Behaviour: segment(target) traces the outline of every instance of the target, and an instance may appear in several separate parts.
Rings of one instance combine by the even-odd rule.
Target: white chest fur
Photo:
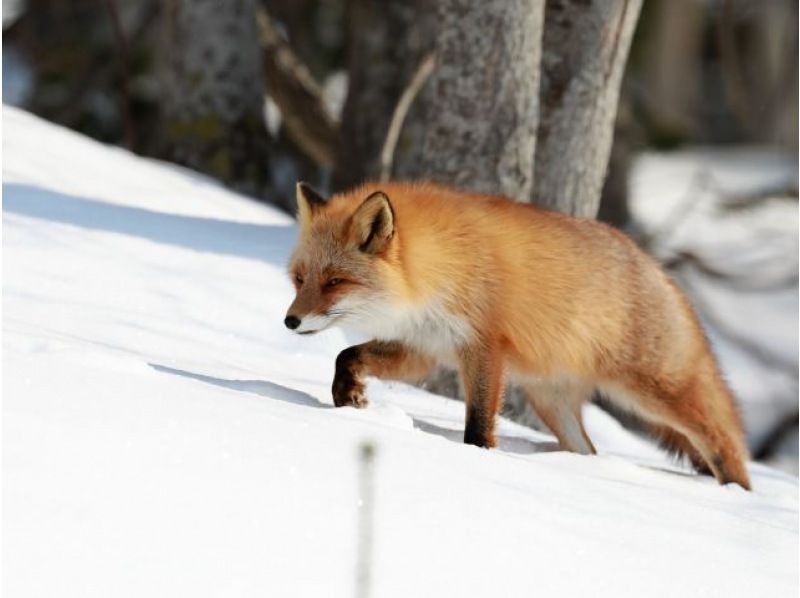
[[[456,349],[468,342],[473,332],[468,322],[461,317],[451,313],[440,304],[432,303],[424,306],[402,307],[386,302],[375,302],[361,309],[358,318],[348,323],[361,332],[377,340],[396,341],[401,342],[421,352],[438,358],[443,361],[449,362],[454,360]]]

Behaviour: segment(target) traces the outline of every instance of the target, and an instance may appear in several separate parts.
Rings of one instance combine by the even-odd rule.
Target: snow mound
[[[498,451],[462,445],[463,405],[404,385],[371,381],[369,410],[333,409],[330,393],[334,357],[348,342],[339,331],[304,339],[286,333],[281,321],[292,292],[283,267],[297,232],[287,217],[225,190],[196,175],[93,142],[4,106],[3,221],[3,286],[4,590],[15,596],[352,596],[354,592],[359,495],[357,449],[366,438],[376,442],[373,588],[375,596],[570,595],[649,596],[704,595],[791,595],[797,591],[798,480],[765,467],[752,464],[753,493],[693,475],[595,409],[586,416],[601,455],[589,458],[558,452],[553,438],[503,420]]]

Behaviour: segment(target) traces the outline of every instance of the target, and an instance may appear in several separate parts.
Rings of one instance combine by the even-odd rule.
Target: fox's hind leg
[[[597,453],[584,428],[582,418],[582,406],[591,396],[592,388],[578,382],[567,380],[545,381],[525,384],[523,390],[530,405],[555,436],[564,450],[586,455]]]
[[[366,407],[368,403],[365,395],[364,376],[371,375],[379,378],[397,380],[409,380],[422,379],[430,370],[434,363],[432,359],[396,342],[371,341],[366,343],[350,347],[339,354],[336,360],[336,369],[332,389],[334,403],[337,407],[350,406],[361,408]]]

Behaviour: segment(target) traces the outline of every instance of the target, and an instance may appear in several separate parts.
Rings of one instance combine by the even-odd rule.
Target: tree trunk
[[[500,194],[526,202],[531,193],[538,108],[539,66],[544,0],[486,0],[480,3],[469,0],[441,0],[439,4],[437,46],[437,66],[420,99],[424,107],[425,130],[420,150],[404,173],[477,191]]]
[[[349,0],[349,81],[348,94],[342,116],[340,142],[337,153],[333,184],[336,189],[346,188],[368,179],[377,179],[380,168],[380,154],[396,104],[423,57],[432,50],[435,30],[433,0]],[[407,144],[401,141],[398,152],[403,152]]]
[[[613,140],[614,125],[622,74],[643,0],[547,0],[542,56],[541,107],[533,195],[534,203],[573,215],[594,217],[597,213]]]
[[[268,184],[266,152],[269,137],[263,124],[263,90],[259,43],[256,26],[254,0],[170,0],[165,11],[165,90],[163,107],[165,146],[164,150],[168,158],[220,179],[239,190],[262,196]]]
[[[526,202],[531,193],[538,107],[539,61],[545,0],[489,0],[479,3],[468,0],[440,0],[436,39],[437,66],[409,115],[400,146],[406,153],[396,157],[395,174],[403,178],[429,179],[471,190],[503,195]],[[460,396],[456,373],[446,368],[437,368],[424,383],[423,387],[447,396]]]

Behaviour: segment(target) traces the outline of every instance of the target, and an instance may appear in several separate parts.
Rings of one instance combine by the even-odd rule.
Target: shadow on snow
[[[279,400],[297,405],[322,408],[331,408],[307,393],[268,381],[252,380],[230,380],[187,371],[158,364],[148,363],[150,367],[159,372],[185,377],[228,389],[259,395],[267,398]]]
[[[298,405],[326,409],[333,409],[333,405],[325,404],[307,393],[290,388],[273,382],[257,380],[234,380],[215,377],[149,362],[150,367],[159,372],[185,377],[224,388],[253,394]],[[551,452],[560,450],[556,442],[539,442],[516,436],[505,436],[498,434],[498,449],[505,452],[519,454],[525,454]],[[415,428],[427,433],[439,436],[459,444],[463,442],[463,430],[452,429],[434,424],[417,417],[412,417]]]
[[[160,243],[199,251],[264,261],[281,267],[285,265],[296,235],[295,228],[291,226],[253,224],[159,212],[130,206],[117,205],[56,192],[35,186],[11,183],[3,183],[3,212],[51,221],[89,229],[99,230],[139,237]]]

